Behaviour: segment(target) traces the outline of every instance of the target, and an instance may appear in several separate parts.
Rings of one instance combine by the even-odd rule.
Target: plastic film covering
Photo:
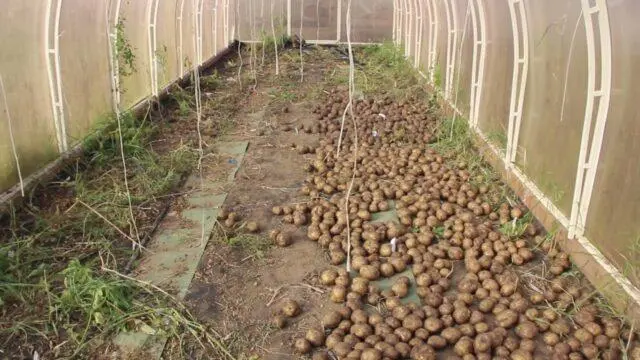
[[[0,192],[16,184],[18,176],[9,135],[7,109],[10,114],[15,144],[21,167],[22,175],[26,176],[58,155],[58,146],[52,112],[45,52],[45,20],[47,5],[44,1],[36,2],[17,0],[5,0],[0,13],[0,46],[4,49],[0,53],[0,75],[3,80],[7,104],[6,106],[0,93]],[[79,77],[85,76],[78,72]]]
[[[393,31],[393,0],[351,0],[351,13],[352,17],[351,24],[351,42],[358,43],[368,43],[383,42],[392,39]],[[349,0],[342,0],[341,31],[340,41],[347,42],[347,25],[346,23],[348,6]],[[408,3],[414,0],[406,0]]]
[[[471,16],[471,1],[463,0],[455,2],[455,9],[458,21],[456,30],[457,36],[457,42],[455,45],[456,56],[455,63],[455,71],[453,75],[453,87],[452,100],[460,111],[468,118],[470,111],[471,79],[472,77],[473,51],[473,24]]]
[[[640,286],[640,275],[638,268],[640,261],[640,199],[640,171],[637,154],[640,154],[640,113],[635,88],[640,80],[640,64],[638,57],[640,46],[637,35],[640,31],[640,24],[637,20],[640,13],[640,3],[633,0],[610,2],[608,9],[611,27],[612,49],[612,85],[611,100],[591,203],[586,222],[586,236],[611,260],[617,265],[621,272],[636,284]]]
[[[179,19],[181,19],[178,25],[179,39],[178,37],[179,44],[178,61],[181,74],[191,71],[196,60],[197,62],[195,36],[195,27],[196,25],[194,15],[196,8],[194,2],[191,0],[178,0],[181,6]]]
[[[486,21],[486,58],[484,72],[484,82],[482,86],[478,118],[478,125],[481,130],[496,146],[504,151],[506,144],[513,69],[513,36],[508,5],[507,1],[494,1],[480,0],[484,2]]]
[[[302,38],[308,41],[313,40],[332,41],[337,40],[338,12],[338,0],[292,0],[292,31],[295,35],[300,33],[301,18],[302,16]]]
[[[580,2],[572,0],[542,0],[526,3],[529,32],[529,71],[518,147],[517,164],[559,208],[566,216],[570,215],[584,118],[587,93],[587,55],[585,30]]]
[[[111,85],[111,73],[109,61],[110,44],[106,35],[109,31],[108,13],[109,9],[106,2],[91,3],[83,0],[64,0],[61,7],[60,28],[60,53],[61,81],[64,98],[65,117],[67,128],[68,143],[72,145],[82,139],[91,129],[97,121],[104,120],[113,109],[113,101]]]
[[[239,23],[237,27],[237,38],[243,41],[261,41],[266,37],[272,37],[272,30],[271,23],[272,17],[276,35],[286,34],[287,30],[287,0],[244,0],[236,3],[233,10],[238,18]],[[292,14],[292,19],[299,18],[299,14]]]
[[[433,7],[436,20],[436,25],[438,34],[437,39],[437,43],[435,47],[435,61],[433,64],[433,79],[435,86],[443,90],[444,90],[446,80],[447,64],[447,55],[448,37],[449,31],[448,27],[446,7],[448,6],[448,0],[433,0]]]
[[[124,36],[124,40],[132,47],[134,56],[134,70],[128,75],[121,77],[122,108],[127,108],[133,106],[151,93],[151,71],[150,67],[151,61],[149,47],[149,25],[148,10],[151,0],[143,0],[139,1],[122,1],[119,21],[123,30]],[[122,59],[120,55],[121,68],[123,68]]]
[[[425,76],[429,75],[430,38],[431,36],[431,23],[432,19],[430,15],[430,6],[431,0],[420,0],[422,3],[422,12],[421,14],[423,22],[422,30],[420,34],[421,44],[419,45],[420,57],[420,62],[418,66]]]
[[[179,33],[177,28],[178,24],[177,18],[179,13],[179,1],[159,1],[158,6],[158,14],[156,22],[156,58],[158,85],[160,89],[167,85],[174,79],[182,75],[179,70],[178,53],[178,39]]]

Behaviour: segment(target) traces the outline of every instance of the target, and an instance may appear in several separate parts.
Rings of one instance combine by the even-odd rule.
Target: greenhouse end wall
[[[537,201],[534,206],[545,210],[561,228],[566,229],[569,247],[578,244],[620,287],[640,301],[635,285],[640,285],[638,265],[640,258],[640,171],[633,155],[640,150],[635,141],[640,134],[640,113],[635,103],[634,80],[640,75],[637,35],[640,27],[635,20],[640,14],[640,3],[632,0],[363,0],[91,0],[49,0],[41,2],[6,0],[0,18],[0,44],[4,50],[0,57],[0,192],[8,189],[78,143],[106,116],[133,106],[227,47],[232,39],[259,41],[275,33],[301,34],[306,41],[328,44],[347,42],[347,26],[351,24],[350,40],[355,43],[379,43],[390,39],[403,48],[409,60],[481,138],[488,142],[508,174],[521,182]],[[128,58],[115,51],[132,50]]]

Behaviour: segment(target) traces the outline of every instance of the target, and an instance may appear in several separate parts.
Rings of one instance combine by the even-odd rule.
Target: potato
[[[435,349],[442,349],[446,347],[447,345],[447,340],[441,336],[435,335],[433,335],[427,338],[427,344]]]
[[[408,329],[413,332],[422,327],[423,323],[423,322],[419,316],[415,315],[412,314],[407,316],[402,320],[402,325],[403,327]]]
[[[482,334],[477,335],[474,341],[474,349],[476,353],[483,353],[491,350],[492,340],[492,339],[490,335],[485,333]]]
[[[350,318],[353,323],[369,323],[369,315],[364,310],[360,309],[353,311]]]
[[[380,277],[380,273],[378,267],[371,265],[363,265],[360,269],[359,274],[360,272],[360,276],[366,279],[374,281],[378,279]]]
[[[378,350],[374,348],[367,348],[362,351],[360,359],[365,360],[382,360],[382,353]]]
[[[548,346],[553,346],[557,345],[560,341],[560,336],[557,334],[553,332],[545,332],[542,337],[545,344],[550,345]]]
[[[575,332],[573,336],[583,344],[592,343],[593,341],[593,336],[590,332],[583,328],[578,328]]]
[[[339,265],[343,263],[346,259],[346,254],[341,250],[334,250],[329,253],[330,256],[331,264],[335,265]]]
[[[345,302],[347,293],[347,290],[345,286],[341,285],[335,285],[331,290],[330,295],[329,295],[331,300],[335,303],[341,303]]]
[[[409,288],[407,284],[403,282],[397,282],[393,284],[391,288],[397,297],[402,298],[406,297],[409,291]]]
[[[441,335],[447,342],[449,344],[455,344],[462,336],[462,334],[459,329],[451,327],[449,327],[442,330]]]
[[[341,335],[334,331],[333,333],[326,337],[325,344],[328,350],[329,349],[333,349],[334,346],[339,343],[343,341],[343,335]]]
[[[549,330],[561,336],[563,336],[567,335],[570,331],[570,327],[568,322],[564,319],[559,319],[551,323]]]
[[[275,242],[277,246],[282,247],[287,247],[291,245],[292,243],[292,238],[290,233],[286,232],[280,232],[276,237]]]
[[[351,290],[356,293],[360,295],[364,295],[368,293],[369,287],[369,280],[366,279],[361,277],[357,277],[352,280],[351,286]]]
[[[452,315],[457,324],[463,324],[469,322],[469,320],[471,316],[471,312],[468,308],[464,307],[459,307],[454,310],[454,311]]]
[[[305,339],[313,346],[317,346],[315,347],[321,346],[323,345],[325,340],[325,336],[324,332],[320,330],[315,328],[308,329],[305,335]]]
[[[504,310],[496,315],[495,319],[498,325],[499,326],[505,328],[509,328],[515,325],[518,320],[518,314],[516,313],[512,310]]]
[[[285,299],[282,304],[281,309],[282,314],[288,317],[294,317],[300,314],[301,313],[301,309],[299,305],[295,300],[291,299]]]
[[[441,329],[442,329],[444,325],[442,320],[438,318],[434,317],[428,317],[424,322],[424,328],[428,330],[428,331],[432,333],[436,333]]]
[[[283,329],[285,326],[286,328],[287,322],[286,317],[285,317],[281,315],[276,315],[272,320],[272,324],[276,327],[280,329]]]
[[[529,321],[524,321],[519,324],[515,329],[516,334],[520,337],[524,339],[532,339],[536,336],[538,332],[538,328],[537,327],[533,322]]]
[[[330,286],[335,284],[335,281],[338,276],[338,274],[335,270],[331,269],[326,269],[328,270],[323,271],[320,276],[320,280],[321,284],[326,286]]]
[[[307,340],[303,338],[299,338],[295,340],[294,345],[294,349],[296,353],[301,354],[307,354],[312,351],[310,350],[312,349],[311,345],[308,340]]]
[[[533,357],[531,353],[526,351],[522,349],[517,349],[511,353],[511,359],[514,360],[533,360]]]
[[[464,356],[470,354],[472,354],[473,350],[474,343],[472,339],[470,337],[464,336],[457,341],[454,347],[454,352],[459,356]]]
[[[410,354],[411,358],[411,359],[418,360],[436,360],[437,356],[434,350],[431,346],[427,345],[422,345],[414,347]]]
[[[351,325],[350,333],[356,336],[361,339],[364,339],[369,336],[373,334],[373,330],[369,324],[365,323],[359,323],[352,326]]]
[[[329,354],[325,351],[321,351],[323,352],[318,352],[316,353],[312,356],[312,360],[330,360]]]
[[[333,352],[338,356],[342,358],[344,358],[348,355],[351,350],[352,346],[350,344],[343,342],[341,342],[336,344],[333,348]]]
[[[406,317],[411,314],[411,310],[406,306],[404,305],[401,305],[394,307],[391,312],[393,317],[401,321]]]
[[[342,317],[340,313],[336,311],[332,311],[325,314],[322,319],[322,324],[324,328],[332,329],[337,327],[342,319]]]

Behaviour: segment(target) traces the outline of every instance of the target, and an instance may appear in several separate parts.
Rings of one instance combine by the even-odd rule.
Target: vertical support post
[[[185,73],[184,68],[184,54],[183,35],[184,31],[183,28],[184,10],[185,0],[180,0],[180,9],[178,19],[177,17],[178,23],[178,55],[179,73],[181,77]]]
[[[148,48],[150,63],[150,76],[151,92],[153,96],[158,96],[158,67],[157,44],[157,36],[156,25],[159,2],[159,0],[150,0],[147,4],[148,37]]]
[[[569,239],[584,235],[587,217],[594,186],[610,103],[612,69],[611,66],[612,58],[610,26],[606,1],[598,0],[593,8],[588,0],[582,0],[582,8],[587,40],[588,64],[588,85],[587,100],[578,164],[569,228]],[[600,58],[600,89],[596,88],[596,58],[599,54]],[[598,20],[599,44],[596,44],[596,39],[593,19],[595,15]],[[592,135],[593,111],[596,103],[599,109],[596,114],[594,131]]]
[[[287,0],[287,34],[290,38],[292,35],[292,0]]]
[[[473,28],[473,38],[474,36],[471,92],[470,113],[470,126],[476,130],[478,126],[479,108],[481,102],[482,87],[484,75],[484,69],[486,53],[486,23],[483,0],[470,0]]]
[[[509,0],[510,13],[514,38],[514,67],[512,81],[512,86],[509,121],[507,139],[507,147],[505,155],[505,164],[508,169],[512,168],[517,156],[518,141],[522,115],[528,70],[529,43],[528,36],[528,29],[526,12],[524,6],[524,0]],[[522,33],[522,38],[522,50],[520,44],[520,37]],[[518,13],[521,20],[518,25]]]
[[[57,0],[56,4],[55,15],[52,15],[53,4],[53,0],[48,0],[46,9],[45,20],[45,47],[44,51],[47,67],[49,87],[54,125],[56,132],[56,137],[59,153],[65,152],[68,148],[66,132],[65,115],[62,88],[62,83],[59,54],[60,49],[59,44],[59,39],[60,35],[59,30],[62,0]],[[51,39],[51,22],[52,16],[54,20],[53,31],[53,39]]]
[[[407,27],[406,32],[407,36],[405,48],[405,57],[411,57],[411,50],[413,46],[413,39],[412,34],[414,21],[413,12],[413,0],[407,0],[408,9],[407,14],[408,21],[407,22]]]
[[[342,0],[338,0],[337,9],[337,36],[336,40],[338,43],[341,41],[341,37],[342,17]]]
[[[414,58],[415,58],[414,66],[417,68],[420,66],[421,56],[422,42],[424,26],[424,13],[423,0],[417,0],[418,6],[418,24],[416,28],[416,39],[417,39],[416,43],[415,54]]]

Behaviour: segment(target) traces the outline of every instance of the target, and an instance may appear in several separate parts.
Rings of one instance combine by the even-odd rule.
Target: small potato
[[[366,279],[374,281],[378,279],[380,277],[380,273],[378,267],[371,265],[365,265],[360,268],[360,276],[361,276]]]
[[[259,227],[258,223],[254,221],[249,221],[248,223],[247,221],[246,227],[247,231],[252,233],[256,233],[260,230]]]
[[[331,286],[335,284],[335,281],[338,276],[338,272],[332,269],[328,269],[324,271],[323,271],[320,276],[320,283],[323,285],[327,286]]]
[[[296,353],[301,354],[307,354],[312,351],[310,350],[312,349],[311,345],[308,340],[307,340],[303,338],[299,338],[295,340],[294,345],[294,349]]]
[[[288,317],[294,317],[300,314],[301,310],[300,306],[295,300],[291,299],[287,299],[283,301],[281,309],[282,314]]]
[[[533,322],[529,321],[525,321],[516,326],[515,331],[518,336],[524,339],[532,339],[536,336],[538,332],[538,328],[537,327]]]
[[[406,316],[402,321],[402,323],[403,327],[408,329],[411,331],[415,331],[420,328],[422,327],[423,323],[421,319],[416,315],[411,314],[411,315]]]
[[[342,317],[340,313],[336,311],[332,311],[332,312],[327,313],[323,316],[322,320],[322,324],[324,328],[331,329],[336,328],[342,320]]]
[[[313,346],[318,347],[324,345],[325,337],[325,336],[324,332],[320,330],[315,328],[312,328],[307,331],[305,335],[305,339]]]
[[[409,288],[407,284],[403,282],[397,282],[392,285],[391,291],[392,290],[399,298],[403,298],[406,297],[409,291]]]
[[[509,328],[516,324],[518,320],[518,314],[512,310],[504,310],[496,315],[496,321],[498,324],[498,326],[505,328]]]
[[[276,315],[272,320],[272,324],[276,327],[280,329],[282,329],[286,327],[287,323],[286,317],[285,317],[281,315]]]
[[[441,335],[447,342],[449,344],[455,344],[462,336],[462,334],[459,329],[453,327],[449,327],[442,330]]]
[[[329,295],[332,302],[337,303],[341,303],[345,302],[347,293],[347,290],[345,286],[341,285],[335,285],[331,290],[330,295]]]
[[[350,333],[356,336],[361,339],[364,339],[369,336],[373,334],[373,330],[369,324],[363,323],[359,323],[353,325],[350,330]]]
[[[372,348],[368,348],[363,350],[362,351],[360,359],[363,360],[382,360],[382,354],[378,349]]]
[[[454,352],[459,356],[465,356],[469,354],[472,354],[473,350],[474,343],[472,339],[469,337],[464,336],[460,339],[456,343],[454,347]]]
[[[416,346],[411,352],[410,357],[411,355],[411,359],[418,360],[436,360],[437,356],[434,350],[431,346],[427,345],[419,345],[421,346]]]
[[[291,245],[292,243],[292,238],[290,234],[285,232],[280,232],[276,237],[275,242],[277,246],[282,247],[287,247]]]

